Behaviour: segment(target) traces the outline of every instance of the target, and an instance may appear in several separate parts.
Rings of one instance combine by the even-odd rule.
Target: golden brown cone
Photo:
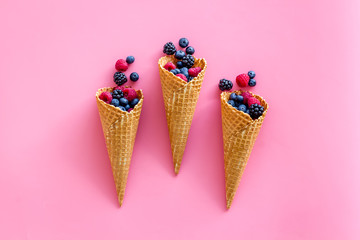
[[[119,204],[122,205],[128,176],[131,158],[141,112],[143,103],[143,94],[141,90],[136,90],[140,101],[131,112],[127,112],[123,111],[118,108],[106,103],[98,98],[103,91],[112,91],[113,88],[102,88],[97,91],[96,98],[104,135],[113,173]]]
[[[258,99],[264,108],[264,112],[262,116],[256,120],[252,120],[250,116],[247,114],[237,110],[227,103],[232,92],[221,92],[221,99],[222,123],[223,134],[224,154],[225,177],[226,187],[226,194],[227,208],[230,208],[243,173],[253,147],[268,109],[268,105],[264,99],[257,95],[251,94]],[[234,91],[235,93],[240,94],[244,91]]]
[[[165,56],[160,58],[158,62],[162,88],[168,128],[172,152],[175,173],[178,174],[185,149],[187,140],[193,117],[196,105],[199,95],[205,72],[207,65],[205,59],[195,59],[195,63],[193,67],[201,67],[202,69],[198,76],[188,83],[176,76],[162,67],[171,60],[175,65],[177,61],[174,56]]]

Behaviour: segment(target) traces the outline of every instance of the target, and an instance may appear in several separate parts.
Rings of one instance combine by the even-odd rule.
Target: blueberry
[[[189,43],[188,39],[184,38],[181,38],[179,41],[179,46],[183,48],[187,47]]]
[[[118,107],[123,111],[126,111],[125,107],[121,106]]]
[[[187,78],[189,77],[188,68],[184,67],[180,69],[180,73],[184,74]]]
[[[235,101],[233,100],[229,100],[227,103],[234,107],[235,107]]]
[[[237,97],[237,94],[235,93],[231,93],[230,98],[228,99],[236,101]]]
[[[119,100],[115,98],[113,100],[112,98],[111,105],[112,105],[116,107],[118,107],[120,104]]]
[[[136,59],[132,56],[127,56],[126,61],[128,64],[132,64],[135,60]]]
[[[176,65],[178,67],[176,68],[180,68],[179,69],[183,67],[183,62],[182,61],[178,61]]]
[[[245,113],[250,114],[250,110],[248,108]]]
[[[129,104],[125,105],[126,112],[129,108],[130,110],[130,105]]]
[[[195,53],[195,49],[193,47],[189,46],[186,48],[186,53],[190,55],[193,55]]]
[[[248,75],[251,79],[255,77],[255,75],[256,75],[254,71],[250,71],[249,70]]]
[[[249,86],[254,87],[256,84],[256,80],[254,79],[250,79],[248,83]]]
[[[237,102],[242,103],[244,99],[243,100],[243,96],[239,95],[237,95],[236,100]]]
[[[130,74],[130,80],[134,82],[136,82],[139,78],[139,77],[138,73],[134,72]]]
[[[139,101],[139,100],[140,99],[137,98],[133,99],[130,103],[130,107],[132,108],[136,107],[134,106],[137,105]]]
[[[185,52],[181,50],[178,50],[177,52],[176,50],[175,57],[176,58],[180,60],[184,57],[185,57]]]
[[[125,106],[129,103],[127,99],[125,98],[120,98],[120,104],[121,106]]]
[[[247,108],[246,105],[242,104],[240,106],[239,104],[238,110],[241,111],[246,112]]]

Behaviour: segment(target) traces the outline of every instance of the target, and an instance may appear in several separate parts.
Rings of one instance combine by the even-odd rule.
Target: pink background
[[[360,129],[356,124],[360,123],[359,102],[360,20],[360,1],[297,0],[255,1],[128,1],[47,1],[43,0],[25,1],[2,0],[0,10],[0,105],[0,239],[319,239],[360,239],[360,233],[360,165],[359,160]],[[226,212],[224,179],[222,138],[218,80],[225,77],[233,80],[236,75],[251,69],[256,71],[258,84],[253,90],[268,100],[270,109],[257,141],[231,209]],[[98,88],[113,85],[114,62],[131,54],[137,59],[126,74],[137,71],[142,78],[133,86],[144,90],[145,100],[132,160],[123,208],[119,208],[94,95]],[[164,43],[177,40],[185,35],[196,50],[196,56],[207,58],[208,68],[196,110],[180,174],[174,176],[157,63]]]

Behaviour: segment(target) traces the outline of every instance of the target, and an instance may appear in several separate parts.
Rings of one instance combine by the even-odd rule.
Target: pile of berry
[[[239,95],[235,93],[231,93],[230,98],[229,96],[228,104],[229,104],[236,109],[245,113],[249,114],[252,119],[256,119],[260,117],[263,113],[264,111],[264,107],[263,107],[258,99],[254,97],[248,92],[244,92]]]
[[[119,108],[123,111],[125,111],[129,112],[138,104],[139,100],[139,99],[136,92],[134,88],[128,87],[118,86],[114,88],[112,92],[102,92],[99,97],[102,100],[107,103]]]
[[[185,51],[176,49],[175,45],[171,42],[166,43],[163,48],[163,52],[168,55],[174,55],[177,60],[176,65],[172,62],[168,62],[168,63],[164,65],[164,68],[172,73],[184,81],[189,82],[194,78],[203,70],[199,67],[192,68],[195,62],[193,55],[195,53],[195,49],[189,45],[189,41],[185,38],[181,38],[179,41],[179,46],[182,48],[186,48]]]
[[[115,83],[119,86],[120,86],[126,83],[127,82],[127,78],[125,74],[124,73],[128,68],[130,63],[131,65],[135,60],[136,59],[132,56],[129,56],[125,59],[127,60],[121,59],[117,60],[115,67],[117,71],[114,75],[113,78]],[[136,82],[139,78],[139,77],[138,73],[134,72],[133,71],[130,75],[130,80],[134,82]]]
[[[255,74],[255,72],[253,71],[249,71],[246,75],[246,73],[241,74],[236,77],[236,83],[237,83],[239,87],[244,87],[248,86],[253,87],[256,85]],[[229,91],[232,89],[233,85],[233,83],[229,80],[225,79],[221,79],[219,83],[219,89],[222,91],[226,90]]]

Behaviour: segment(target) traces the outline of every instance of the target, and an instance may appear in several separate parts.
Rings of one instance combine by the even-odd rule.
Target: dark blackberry
[[[123,92],[119,89],[118,90],[114,90],[112,93],[112,97],[116,99],[119,99],[123,97],[124,96]]]
[[[176,48],[174,44],[171,42],[169,42],[165,44],[163,48],[163,53],[167,54],[168,55],[172,55],[176,52]]]
[[[225,79],[221,79],[219,83],[219,89],[222,91],[227,90],[231,90],[233,86],[233,83],[229,80]]]
[[[125,74],[121,72],[115,72],[114,77],[113,75],[114,81],[118,86],[120,86],[127,82],[127,78]]]
[[[263,113],[264,111],[264,107],[258,104],[252,104],[249,109],[249,113],[252,119],[256,119],[260,117]]]
[[[183,66],[189,68],[191,68],[194,64],[195,60],[193,56],[191,55],[186,55],[186,56],[182,58]]]

